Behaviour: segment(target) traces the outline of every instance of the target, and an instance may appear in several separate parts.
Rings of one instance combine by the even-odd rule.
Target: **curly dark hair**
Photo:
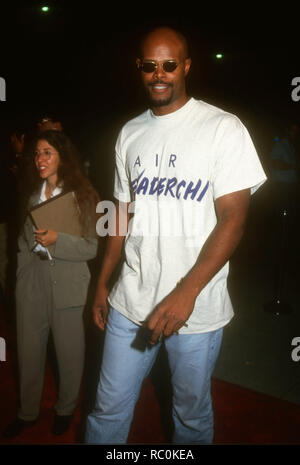
[[[54,130],[48,130],[40,133],[36,136],[33,142],[31,152],[27,160],[27,166],[25,170],[25,178],[23,184],[24,195],[23,199],[27,205],[31,195],[40,190],[43,182],[40,177],[34,161],[36,148],[38,141],[43,140],[47,141],[59,153],[60,161],[57,174],[58,176],[57,184],[62,186],[63,192],[67,192],[71,191],[75,192],[80,212],[80,218],[83,236],[96,236],[96,206],[99,201],[99,196],[89,180],[83,169],[80,156],[76,148],[66,134],[60,131]]]

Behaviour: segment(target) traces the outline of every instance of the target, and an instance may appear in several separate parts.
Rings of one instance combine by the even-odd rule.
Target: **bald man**
[[[100,274],[93,310],[95,322],[101,330],[105,330],[105,339],[96,404],[87,421],[86,443],[119,444],[126,443],[135,406],[143,380],[149,374],[160,348],[164,344],[168,355],[173,389],[173,413],[174,431],[173,442],[179,444],[208,444],[213,442],[213,414],[210,390],[210,380],[220,349],[223,328],[232,319],[233,311],[227,289],[228,262],[242,236],[251,194],[264,182],[266,178],[247,130],[236,116],[187,95],[186,80],[191,64],[186,41],[180,33],[168,28],[159,28],[148,34],[142,42],[141,53],[136,62],[150,107],[147,111],[125,124],[120,133],[116,145],[116,170],[114,192],[116,200],[116,235],[109,236]],[[125,248],[125,259],[117,282],[109,292],[108,287],[109,279],[120,260],[123,244]]]
[[[52,118],[48,116],[43,116],[37,123],[38,131],[41,132],[49,130],[54,130],[61,131],[63,130],[61,122],[54,118]]]

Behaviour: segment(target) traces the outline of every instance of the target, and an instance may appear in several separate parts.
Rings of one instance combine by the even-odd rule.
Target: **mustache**
[[[156,85],[164,85],[172,87],[173,85],[172,83],[168,83],[161,80],[155,80],[157,81],[153,81],[149,83],[148,84],[149,87]]]

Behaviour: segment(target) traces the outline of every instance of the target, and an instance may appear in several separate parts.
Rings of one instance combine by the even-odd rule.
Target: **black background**
[[[135,66],[136,50],[141,33],[154,26],[166,24],[181,29],[189,39],[193,63],[188,81],[188,90],[190,94],[238,115],[247,126],[267,172],[269,153],[274,139],[292,119],[299,121],[300,102],[292,102],[292,78],[300,75],[299,17],[298,10],[288,6],[270,6],[264,13],[259,6],[241,3],[234,8],[212,4],[210,9],[204,9],[201,3],[187,4],[129,3],[124,4],[92,2],[53,1],[47,2],[29,1],[10,4],[1,3],[1,51],[0,74],[6,81],[6,102],[0,102],[1,136],[3,148],[11,131],[19,125],[24,125],[31,130],[40,112],[55,112],[63,123],[65,130],[78,146],[84,158],[88,158],[93,166],[91,176],[102,197],[109,197],[111,190],[111,174],[114,144],[121,124],[145,109],[146,105]],[[40,8],[45,4],[50,6],[50,11],[44,15]],[[217,52],[224,53],[224,60],[214,59]]]

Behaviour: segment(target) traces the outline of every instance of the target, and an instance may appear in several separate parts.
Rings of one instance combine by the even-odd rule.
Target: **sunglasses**
[[[146,73],[153,73],[158,67],[158,63],[154,61],[140,61],[137,68]],[[165,72],[170,73],[174,72],[177,67],[178,67],[178,63],[176,61],[172,60],[167,60],[162,63],[162,67]]]

